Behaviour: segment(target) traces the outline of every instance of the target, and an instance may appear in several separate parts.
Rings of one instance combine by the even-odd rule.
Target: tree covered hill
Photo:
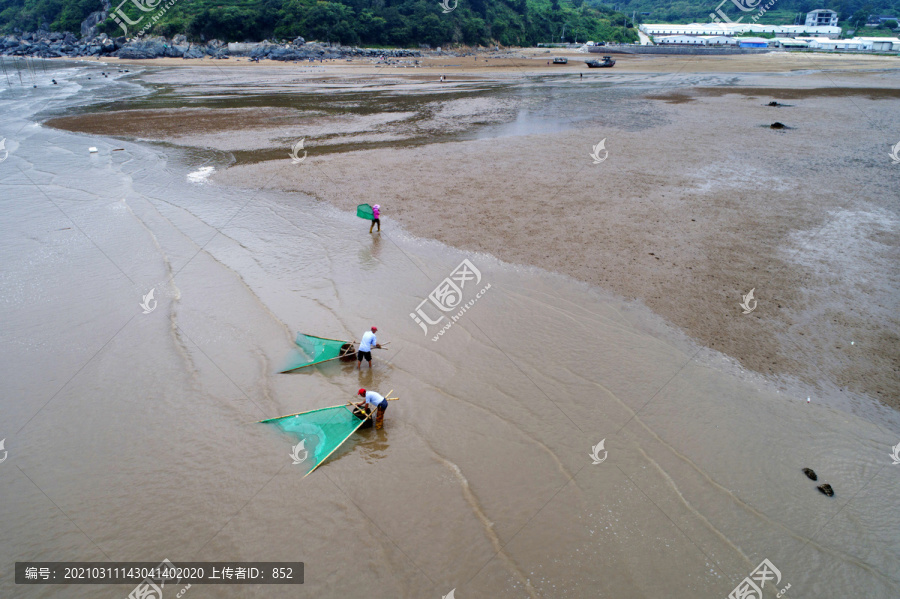
[[[601,41],[634,42],[638,36],[625,15],[600,4],[574,0],[447,0],[447,6],[453,9],[445,13],[440,0],[128,0],[120,6],[130,21],[141,21],[129,29],[128,35],[133,35],[169,4],[157,21],[144,33],[171,36],[182,34],[193,40],[258,41],[265,39],[292,39],[296,37],[353,45],[386,46],[447,46],[452,44],[525,46],[564,39],[568,41]],[[44,30],[80,32],[82,21],[91,13],[102,10],[101,0],[0,0],[0,32]],[[123,35],[123,29],[110,17],[98,26],[111,36]],[[119,5],[115,0],[109,10],[114,12]]]
[[[856,26],[853,21],[858,22],[861,17],[863,24],[869,15],[889,15],[900,16],[900,0],[776,0],[757,23],[782,24],[792,24],[799,17],[801,25],[804,21],[806,13],[816,9],[829,9],[838,12],[840,21]],[[714,12],[722,0],[608,0],[609,5],[630,16],[635,15],[635,22],[660,23],[703,23],[711,21],[709,14]],[[757,12],[751,11],[745,13],[736,8],[729,0],[721,7],[728,16],[735,19],[747,14],[743,21],[747,22]],[[769,4],[768,0],[741,0],[745,6],[760,8]]]

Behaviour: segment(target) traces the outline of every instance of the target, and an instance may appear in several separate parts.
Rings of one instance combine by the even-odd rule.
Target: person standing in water
[[[379,393],[362,388],[358,390],[358,395],[363,397],[365,400],[355,405],[361,410],[366,410],[370,413],[374,413],[375,428],[379,429],[383,428],[384,415],[388,404],[387,399]]]
[[[357,367],[359,370],[363,359],[366,359],[370,369],[372,365],[372,359],[371,352],[372,348],[381,348],[381,345],[377,343],[376,335],[377,327],[373,326],[370,331],[364,333],[360,342],[357,354],[358,363]]]
[[[370,234],[372,233],[374,228],[377,223],[378,227],[377,231],[380,232],[380,205],[376,204],[372,207],[373,213],[373,218],[372,223],[370,226]]]

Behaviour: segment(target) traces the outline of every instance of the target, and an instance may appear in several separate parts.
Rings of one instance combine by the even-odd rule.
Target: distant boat
[[[606,68],[613,67],[616,61],[609,56],[604,56],[602,61],[596,59],[592,60],[586,61],[586,65],[590,68]]]
[[[557,57],[553,58],[553,64],[566,64],[568,63],[568,59],[564,57]]]

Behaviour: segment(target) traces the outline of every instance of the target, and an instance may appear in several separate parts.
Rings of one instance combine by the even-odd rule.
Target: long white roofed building
[[[766,33],[773,34],[777,37],[792,37],[808,35],[819,36],[835,39],[841,34],[841,28],[834,26],[774,25],[735,23],[725,23],[690,24],[641,24],[639,28],[646,34],[652,36],[675,36],[679,35],[698,36],[733,36],[746,33]]]

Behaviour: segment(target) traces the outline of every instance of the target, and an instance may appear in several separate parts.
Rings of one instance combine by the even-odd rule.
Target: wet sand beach
[[[900,439],[897,405],[898,172],[888,155],[900,128],[898,59],[780,54],[736,57],[622,57],[613,69],[544,66],[549,53],[531,50],[477,57],[470,68],[451,56],[417,69],[351,63],[314,65],[231,62],[48,63],[46,80],[0,92],[0,131],[9,154],[0,164],[0,288],[1,438],[0,597],[126,597],[135,585],[15,585],[13,564],[24,561],[301,561],[306,565],[303,585],[193,585],[183,597],[474,598],[725,598],[763,563],[778,568],[763,597],[900,597],[900,480],[890,452]],[[295,460],[298,438],[258,420],[343,404],[362,388],[395,394],[382,430],[358,431],[309,477]],[[335,361],[284,374],[298,332],[354,341],[374,324],[382,344],[371,369]],[[437,292],[466,263],[473,268],[457,299]],[[381,234],[355,215],[359,203],[382,205]],[[438,297],[462,310],[432,325],[414,320],[437,315]],[[739,304],[753,288],[749,314]]]
[[[179,67],[142,76],[148,81],[186,86],[175,97],[204,90],[219,97],[202,108],[165,108],[164,92],[156,107],[52,120],[53,126],[108,135],[121,135],[230,152],[237,162],[212,178],[222,184],[303,192],[350,211],[359,203],[382,203],[386,217],[417,235],[570,276],[644,304],[701,343],[736,358],[746,368],[790,382],[798,380],[837,401],[855,402],[863,394],[896,408],[900,397],[900,347],[897,290],[896,174],[889,169],[890,131],[899,130],[900,79],[896,58],[779,54],[708,57],[618,56],[614,69],[588,70],[579,61],[591,56],[569,52],[570,65],[542,67],[544,50],[425,60],[420,70],[330,62],[322,66],[241,63],[183,67],[175,60],[154,61]],[[283,168],[292,143],[302,138],[310,157],[303,169]],[[760,308],[746,316],[738,305],[752,288]],[[593,165],[591,149],[603,138],[610,158]],[[446,74],[451,82],[438,85],[421,72]],[[788,130],[770,130],[772,122],[784,122]],[[278,98],[259,96],[267,88]],[[534,88],[520,92],[524,79]]]

